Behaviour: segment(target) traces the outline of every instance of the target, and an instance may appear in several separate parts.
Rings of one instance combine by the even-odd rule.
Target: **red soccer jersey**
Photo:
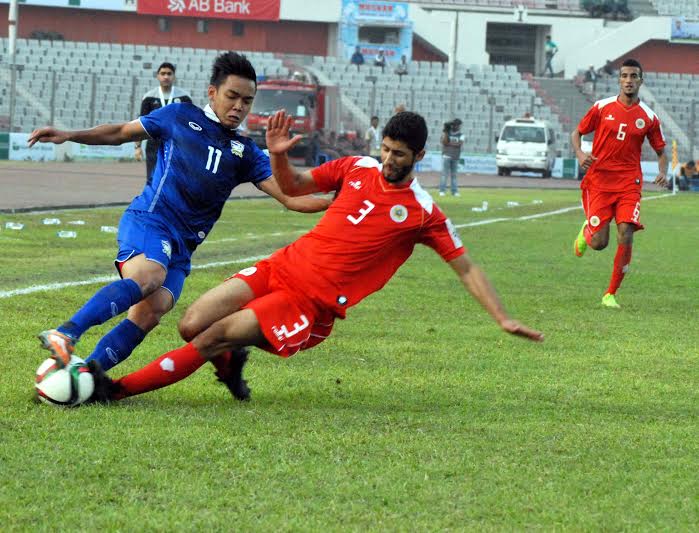
[[[416,243],[422,243],[434,249],[447,262],[463,254],[465,250],[455,228],[415,179],[407,187],[395,187],[385,180],[376,160],[368,157],[345,157],[325,164],[313,170],[312,175],[319,189],[325,192],[340,191],[335,200],[314,228],[295,242],[275,253],[271,258],[278,265],[287,286],[312,298],[339,316],[344,318],[346,308],[355,305],[365,297],[382,288],[411,254]]]
[[[588,170],[581,184],[581,188],[591,188],[602,191],[621,191],[638,190],[642,189],[641,150],[646,136],[656,152],[665,147],[665,140],[658,117],[646,104],[640,101],[628,107],[618,101],[618,97],[614,96],[596,102],[579,123],[578,130],[582,135],[595,131],[592,153],[597,159]]]

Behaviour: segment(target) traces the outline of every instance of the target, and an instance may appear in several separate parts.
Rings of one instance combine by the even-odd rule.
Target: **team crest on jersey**
[[[636,120],[635,125],[637,129],[643,129],[645,126],[645,121],[641,118],[640,118]]]
[[[242,143],[238,141],[232,140],[230,141],[231,145],[231,150],[232,154],[237,156],[241,158],[243,157],[243,152],[245,147],[243,143]]]
[[[166,240],[161,240],[162,250],[164,254],[169,258],[167,259],[171,259],[171,244]]]
[[[390,217],[393,221],[397,223],[401,223],[405,221],[408,216],[408,212],[406,207],[402,205],[398,204],[393,206],[390,210]]]
[[[190,128],[196,131],[202,131],[202,127],[196,123],[191,121],[188,124]]]
[[[596,227],[599,226],[600,222],[601,222],[599,217],[595,215],[594,215],[589,218],[589,222],[592,227]]]

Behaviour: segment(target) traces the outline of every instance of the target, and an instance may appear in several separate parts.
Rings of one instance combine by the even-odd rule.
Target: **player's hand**
[[[576,157],[578,161],[580,167],[585,170],[589,169],[593,162],[598,159],[591,154],[592,153],[588,153],[581,151],[576,152]]]
[[[284,110],[279,110],[269,118],[266,133],[266,143],[270,154],[282,154],[286,153],[298,143],[302,139],[302,135],[296,135],[292,138],[289,138],[289,133],[293,118],[287,115]]]
[[[134,156],[137,162],[138,160],[139,162],[143,160],[143,154],[142,149],[140,146],[136,146],[135,148]]]
[[[654,183],[657,185],[663,187],[667,187],[668,183],[668,182],[667,178],[665,174],[660,174],[655,178]]]
[[[69,140],[68,133],[51,127],[45,127],[43,128],[35,129],[30,135],[28,139],[28,146],[31,147],[38,142],[43,143],[48,143],[61,144]]]
[[[532,329],[522,324],[515,320],[507,319],[500,323],[501,328],[508,333],[526,338],[530,340],[540,342],[544,340],[544,335],[540,332]]]

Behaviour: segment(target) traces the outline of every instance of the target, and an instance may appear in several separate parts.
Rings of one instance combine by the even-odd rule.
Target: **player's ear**
[[[213,100],[217,92],[217,88],[213,85],[209,85],[207,92],[207,93],[209,100]]]
[[[415,161],[421,161],[424,157],[426,152],[425,149],[422,149],[421,151],[416,154]]]

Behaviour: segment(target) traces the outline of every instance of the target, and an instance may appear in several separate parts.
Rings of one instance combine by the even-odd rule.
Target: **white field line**
[[[115,275],[109,276],[99,276],[83,280],[32,286],[20,289],[16,289],[7,291],[0,291],[0,299],[4,299],[16,296],[30,294],[45,291],[55,291],[65,288],[92,284],[110,282],[119,278]],[[583,208],[580,206],[573,206],[551,211],[518,217],[500,218],[488,219],[455,225],[456,228],[472,227],[516,220],[528,220],[560,214]],[[249,263],[263,259],[269,256],[271,254],[241,258],[224,261],[212,262],[204,264],[193,265],[192,269],[197,270],[242,263]],[[652,200],[672,196],[674,195],[670,193],[644,198],[642,200]],[[211,242],[225,242],[231,239],[219,239]]]
[[[0,299],[9,298],[15,296],[30,294],[37,292],[59,290],[65,288],[70,287],[109,282],[119,279],[115,273],[114,275],[100,276],[78,281],[65,282],[31,286],[25,288],[6,291],[0,291]],[[268,254],[235,259],[224,261],[212,262],[203,264],[193,265],[191,269],[197,270],[222,266],[239,263],[251,263],[268,257],[272,252]]]

